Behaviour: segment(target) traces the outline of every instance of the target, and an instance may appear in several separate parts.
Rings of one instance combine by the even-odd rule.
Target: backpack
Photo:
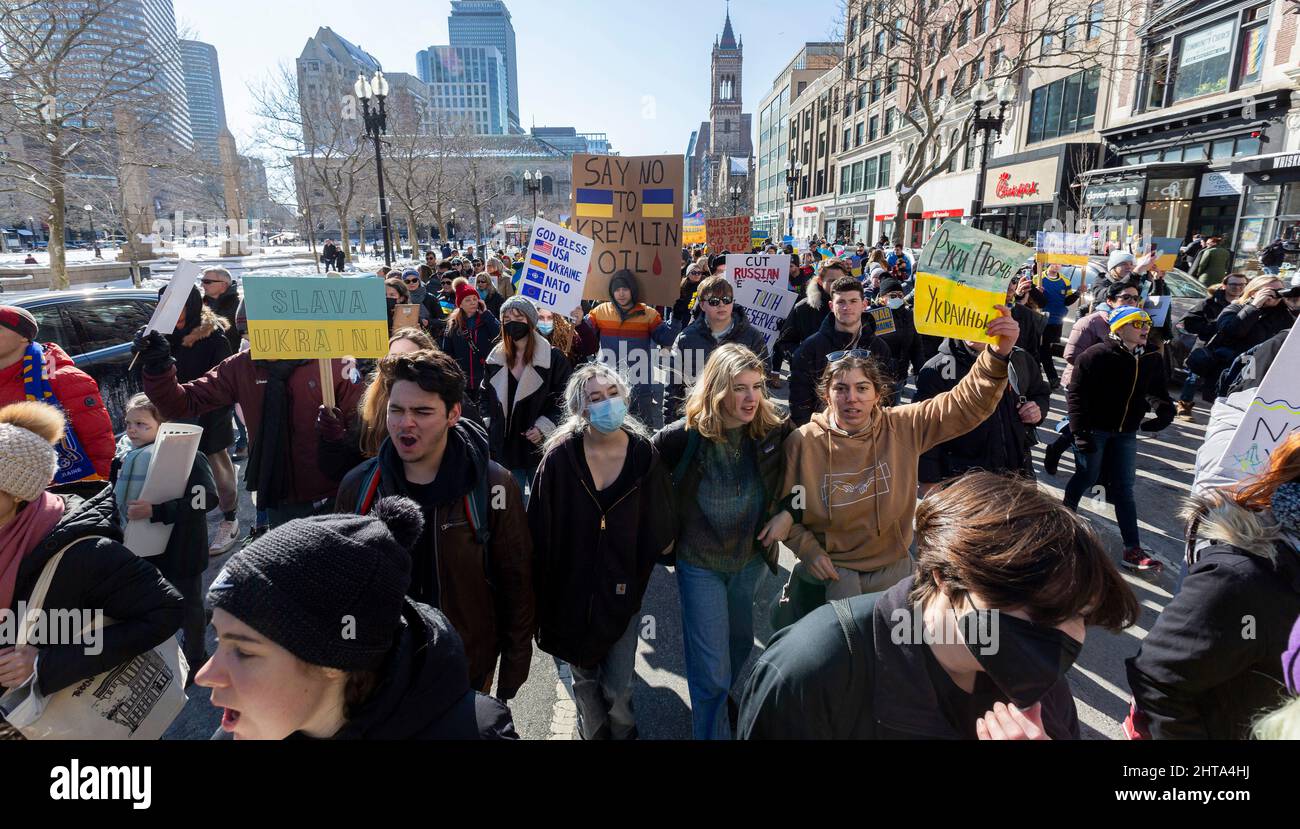
[[[489,517],[490,501],[489,496],[488,477],[485,473],[471,491],[463,497],[463,506],[467,519],[475,535],[476,541],[486,549],[491,539]],[[354,512],[360,516],[368,513],[377,497],[381,479],[380,464],[376,460],[361,482],[358,492],[358,498]]]

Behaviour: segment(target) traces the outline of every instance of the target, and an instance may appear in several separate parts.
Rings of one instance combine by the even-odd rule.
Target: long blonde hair
[[[1278,275],[1262,274],[1251,279],[1243,291],[1240,297],[1231,304],[1242,306],[1248,304],[1254,297],[1257,294],[1267,286],[1273,283],[1282,281]]]
[[[1252,729],[1252,738],[1258,740],[1300,740],[1300,697],[1294,697],[1280,707],[1261,716],[1254,723]]]
[[[766,368],[762,360],[746,346],[734,343],[719,346],[710,356],[702,372],[691,389],[685,407],[686,427],[697,431],[703,437],[717,441],[723,440],[725,433],[723,414],[733,384],[738,376],[747,371],[757,372],[762,377],[766,377]],[[767,395],[765,386],[755,414],[748,428],[749,436],[757,441],[785,420]]]

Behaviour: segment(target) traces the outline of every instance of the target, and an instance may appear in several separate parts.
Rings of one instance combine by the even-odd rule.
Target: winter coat
[[[494,290],[490,290],[487,296],[484,300],[488,310],[493,317],[500,320],[501,309],[506,299],[502,294]]]
[[[890,565],[906,557],[912,541],[919,457],[930,448],[973,430],[991,416],[1003,398],[1009,363],[986,350],[955,388],[926,401],[900,406],[875,408],[867,425],[853,436],[831,426],[827,411],[814,414],[810,422],[798,428],[785,442],[786,468],[782,491],[790,494],[798,484],[806,495],[802,516],[794,525],[785,544],[802,560],[809,561],[819,554],[827,554],[835,565],[858,571],[869,571]]]
[[[513,406],[510,412],[505,412],[510,371],[502,343],[496,346],[486,360],[480,403],[488,426],[491,457],[508,468],[535,469],[541,458],[540,450],[535,448],[524,458],[508,458],[508,436],[513,433],[516,437],[534,427],[548,437],[557,427],[562,418],[563,394],[572,371],[567,359],[540,334],[533,332],[534,355],[531,363],[525,367],[518,381]]]
[[[792,355],[804,341],[819,331],[823,322],[830,313],[830,295],[813,281],[809,281],[806,296],[797,302],[782,325],[776,345],[787,355]]]
[[[1077,358],[1094,345],[1109,341],[1110,331],[1107,311],[1095,311],[1076,321],[1072,327],[1063,355],[1067,365],[1061,379],[1062,385],[1068,389],[1073,377]]]
[[[1278,267],[1283,263],[1286,253],[1284,244],[1280,240],[1272,243],[1259,253],[1259,261],[1262,266],[1269,267]]]
[[[1221,245],[1201,250],[1192,266],[1190,276],[1198,281],[1207,288],[1221,282],[1225,276],[1231,269],[1234,256],[1232,251]]]
[[[763,333],[749,323],[747,311],[736,305],[732,311],[732,324],[730,329],[719,341],[710,331],[706,317],[702,314],[679,334],[674,342],[669,380],[664,398],[664,423],[671,423],[682,416],[686,397],[690,388],[701,375],[709,357],[717,347],[725,344],[736,343],[746,346],[763,361],[766,369],[770,371],[771,363]]]
[[[411,551],[414,565],[408,596],[444,611],[464,642],[471,679],[489,676],[500,655],[501,659],[497,697],[511,699],[529,675],[534,627],[534,601],[532,571],[532,547],[519,487],[509,472],[488,458],[488,438],[479,427],[460,420],[449,433],[448,440],[457,442],[464,456],[455,498],[436,505],[420,505],[434,511],[433,520],[426,517],[426,531]],[[378,456],[365,462],[348,474],[339,486],[336,510],[355,513],[364,503],[362,486],[373,479],[378,483],[370,503],[390,495],[412,497],[407,487],[403,466],[389,440],[384,441]],[[467,511],[470,492],[477,489],[485,475],[490,499],[505,494],[505,509],[488,509],[490,537],[486,546],[479,541]]]
[[[601,355],[608,355],[609,362],[620,370],[636,375],[649,375],[650,367],[654,365],[655,346],[672,347],[678,328],[665,323],[658,310],[637,301],[637,292],[634,285],[631,309],[624,313],[612,299],[591,309],[585,319],[597,333]],[[651,385],[645,382],[633,382],[634,386]]]
[[[43,609],[50,612],[79,610],[83,612],[102,611],[103,615],[116,621],[100,632],[101,651],[92,656],[82,644],[40,645],[36,671],[41,693],[48,695],[121,664],[165,641],[181,627],[182,597],[147,560],[138,557],[121,544],[122,534],[116,519],[112,487],[103,482],[82,482],[52,488],[47,491],[64,499],[65,512],[53,531],[20,561],[11,611],[16,612],[19,602],[29,600],[46,563],[63,547],[77,542],[65,552],[46,595]]]
[[[695,306],[694,299],[699,286],[703,278],[694,281],[687,277],[682,278],[679,288],[679,296],[672,306],[670,320],[674,328],[681,330],[692,322],[692,311]]]
[[[218,494],[209,463],[203,453],[196,453],[189,478],[181,497],[153,505],[150,522],[171,525],[171,532],[166,546],[161,554],[147,558],[168,580],[174,582],[203,573],[209,565],[207,512],[218,507]],[[120,460],[115,460],[110,483],[115,485],[120,471]],[[125,516],[128,504],[116,504],[118,515]]]
[[[898,642],[899,617],[911,620],[914,609],[908,595],[915,580],[910,576],[884,592],[857,596],[846,601],[849,618],[843,624],[831,604],[820,606],[798,622],[777,632],[759,657],[743,689],[738,722],[738,739],[975,739],[975,722],[950,723],[941,706],[933,677],[932,656],[926,653],[929,646],[910,637]],[[1042,699],[1042,723],[1053,740],[1080,739],[1080,725],[1068,680],[1062,677]],[[998,701],[1011,705],[1010,700],[981,673],[973,694],[987,701],[987,711]]]
[[[1214,542],[1189,569],[1180,591],[1164,608],[1135,656],[1125,661],[1136,708],[1146,716],[1151,736],[1158,739],[1247,739],[1252,720],[1288,700],[1280,660],[1300,608],[1300,557],[1295,538],[1284,535],[1269,512],[1258,513],[1242,508],[1218,490],[1201,495],[1193,506],[1205,512],[1197,536]]]
[[[1115,338],[1090,348],[1078,358],[1067,394],[1067,406],[1070,428],[1074,435],[1085,435],[1095,431],[1130,433],[1140,428],[1144,431],[1157,432],[1169,425],[1176,411],[1169,395],[1162,354],[1154,350],[1145,350],[1139,355],[1130,351]],[[1149,420],[1143,422],[1143,417],[1153,408],[1156,414]]]
[[[46,369],[49,374],[51,390],[66,414],[68,421],[95,469],[95,474],[105,480],[109,477],[116,448],[113,426],[96,381],[75,366],[74,361],[55,343],[42,344]],[[21,356],[15,363],[0,369],[0,406],[25,400],[26,396],[22,373],[23,360]],[[124,338],[129,340],[129,333],[124,333]]]
[[[1200,342],[1208,342],[1218,330],[1217,322],[1222,312],[1229,304],[1224,289],[1218,289],[1210,296],[1195,305],[1182,320],[1182,326],[1189,333],[1196,335]]]
[[[487,311],[481,310],[466,321],[462,315],[459,323],[453,324],[448,320],[439,347],[456,360],[466,378],[466,389],[476,398],[483,379],[485,361],[500,333],[500,326],[496,317]]]
[[[241,352],[222,362],[194,381],[182,384],[177,381],[175,366],[158,375],[143,373],[144,390],[166,419],[190,419],[237,403],[241,405],[251,444],[256,444],[261,433],[263,399],[269,375],[266,361],[253,361],[250,352]],[[332,498],[338,485],[320,469],[316,423],[322,400],[318,363],[312,359],[294,368],[287,383],[289,396],[288,433],[291,467],[287,472],[285,503],[306,504]],[[336,403],[349,423],[355,416],[364,387],[343,376],[341,360],[331,360]]]
[[[186,309],[186,327],[182,330],[166,335],[176,365],[178,382],[184,383],[192,381],[203,375],[233,354],[226,332],[227,322],[204,305],[196,288]],[[199,448],[200,453],[209,454],[227,449],[234,444],[232,420],[233,406],[227,406],[207,413],[191,422],[204,429]]]
[[[239,352],[241,338],[237,323],[237,317],[240,301],[238,285],[232,281],[225,292],[217,298],[203,297],[203,304],[228,323],[223,331],[230,343],[230,354]]]
[[[916,330],[913,311],[905,306],[891,311],[894,324],[894,331],[878,335],[890,351],[891,357],[888,367],[896,382],[903,382],[910,374],[918,374],[926,363],[921,336]],[[877,306],[874,310],[886,306]]]
[[[758,441],[754,451],[765,496],[765,506],[759,523],[754,530],[753,551],[761,553],[773,575],[778,574],[779,545],[774,543],[765,548],[757,539],[759,529],[781,510],[789,511],[798,522],[803,512],[793,506],[793,497],[783,488],[786,459],[783,447],[794,429],[788,418]],[[689,449],[692,437],[684,419],[679,419],[658,432],[652,440],[668,473],[674,474]],[[684,471],[682,479],[673,482],[678,514],[686,513],[685,505],[696,501],[702,474],[700,465],[703,455],[699,450],[704,439],[696,433],[694,456]]]
[[[1020,334],[1016,343],[1016,347],[1038,358],[1040,353],[1043,337],[1047,324],[1047,317],[1026,304],[1014,303],[1010,308],[1013,319],[1020,325]]]
[[[1037,358],[1017,348],[1013,350],[1009,358],[1007,387],[993,414],[969,432],[932,447],[921,455],[918,472],[921,483],[936,483],[962,474],[973,469],[1002,473],[1007,472],[1032,474],[1031,449],[1036,442],[1036,424],[1025,424],[1017,412],[1022,402],[1036,403],[1044,419],[1050,409],[1051,390]],[[917,376],[917,392],[913,402],[920,402],[952,389],[970,372],[978,355],[957,340],[946,338],[939,352]]]
[[[791,358],[791,373],[789,399],[791,418],[796,425],[806,424],[813,413],[822,409],[824,405],[815,390],[827,362],[827,355],[847,348],[854,337],[846,332],[837,331],[835,327],[836,320],[833,314],[828,314],[822,322],[820,329],[800,345]],[[882,339],[874,334],[876,322],[869,312],[864,312],[858,347],[867,351],[887,369],[892,363],[892,352]]]
[[[629,433],[628,450],[632,488],[604,513],[582,474],[584,443],[582,435],[573,434],[547,452],[537,472],[528,509],[528,521],[534,547],[533,573],[537,603],[537,638],[539,649],[583,668],[595,668],[625,632],[631,619],[638,614],[654,565],[672,550],[675,518],[670,475],[649,440]]]
[[[1264,342],[1284,330],[1291,329],[1296,319],[1281,300],[1276,306],[1262,310],[1251,303],[1228,305],[1220,314],[1217,321],[1217,337],[1215,347],[1229,350],[1236,356]]]

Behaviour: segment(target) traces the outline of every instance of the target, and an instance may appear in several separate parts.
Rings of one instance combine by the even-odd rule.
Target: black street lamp
[[[787,235],[793,237],[794,233],[794,216],[793,207],[795,196],[795,189],[802,171],[802,161],[795,160],[791,165],[787,173],[788,222],[788,228]]]
[[[447,241],[454,247],[456,247],[455,226],[455,220],[456,208],[452,206],[449,211],[450,217],[447,227]]]
[[[982,222],[983,198],[989,157],[991,153],[994,133],[1000,133],[1004,126],[1006,108],[1014,101],[1016,92],[1015,83],[1007,76],[999,82],[995,93],[987,82],[982,80],[976,83],[971,89],[972,107],[971,111],[972,127],[970,140],[974,140],[975,135],[982,132],[981,156],[975,186],[975,193],[971,209],[971,225],[976,228],[981,228]],[[998,103],[997,115],[985,118],[982,113],[983,107],[993,100],[994,94]]]
[[[541,189],[542,185],[542,174],[540,170],[535,173],[526,170],[523,175],[524,184],[526,190],[532,197],[533,217],[537,216],[538,211],[537,206],[537,196]]]
[[[371,138],[374,144],[377,171],[379,203],[383,236],[385,264],[391,267],[392,259],[390,244],[390,223],[384,185],[381,146],[381,136],[386,134],[386,114],[385,101],[389,91],[389,85],[381,71],[376,71],[373,78],[368,81],[360,73],[354,85],[354,92],[363,104],[363,118],[367,136]],[[376,100],[376,109],[372,111],[370,104],[372,97]]]
[[[744,186],[737,184],[730,187],[728,191],[731,201],[731,215],[737,215],[739,207],[739,203],[744,194]]]
[[[87,203],[84,207],[89,221],[95,259],[102,259],[102,253],[99,244],[97,234],[95,230],[93,219],[93,214],[94,206]]]

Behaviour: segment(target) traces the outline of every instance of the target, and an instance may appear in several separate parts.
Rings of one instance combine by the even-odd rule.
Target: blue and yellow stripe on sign
[[[649,218],[671,218],[675,215],[674,192],[672,188],[642,189],[642,216]]]
[[[376,359],[387,355],[389,332],[387,321],[342,321],[248,320],[248,333],[254,359],[294,360],[334,357],[340,355]]]
[[[607,218],[613,218],[613,191],[585,188],[577,188],[575,194],[575,210],[578,216],[584,217]]]
[[[548,260],[539,254],[534,252],[529,259],[529,266],[541,269],[543,271],[548,270]]]

